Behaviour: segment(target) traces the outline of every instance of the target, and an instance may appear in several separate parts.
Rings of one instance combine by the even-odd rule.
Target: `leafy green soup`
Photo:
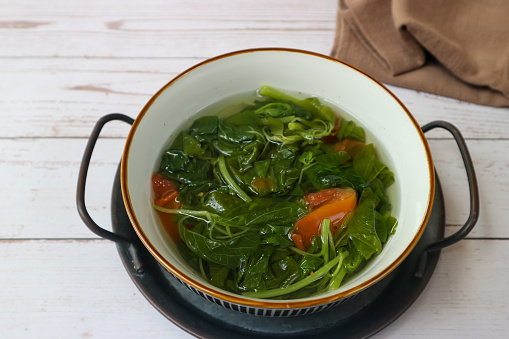
[[[391,205],[385,189],[394,182],[394,175],[376,156],[373,144],[366,144],[363,128],[336,115],[330,107],[321,103],[318,98],[298,99],[270,86],[261,86],[257,100],[229,116],[208,115],[199,117],[185,130],[180,132],[169,148],[162,155],[159,169],[152,177],[154,200],[152,205],[158,212],[165,227],[176,242],[183,258],[211,284],[225,290],[255,298],[293,299],[306,297],[329,290],[337,289],[349,276],[362,269],[366,262],[380,253],[398,222],[391,215]]]

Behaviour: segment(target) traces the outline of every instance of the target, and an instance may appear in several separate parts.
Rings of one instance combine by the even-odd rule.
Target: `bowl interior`
[[[331,106],[338,114],[356,122],[365,129],[368,143],[374,143],[378,156],[395,174],[396,182],[387,190],[393,205],[392,213],[398,220],[397,232],[390,238],[381,254],[372,259],[364,269],[337,290],[308,300],[284,301],[272,301],[272,303],[292,306],[316,300],[332,300],[350,295],[374,283],[384,276],[406,257],[418,240],[423,231],[431,209],[434,186],[433,166],[427,143],[418,125],[408,111],[387,89],[367,75],[348,65],[333,59],[307,52],[290,50],[253,50],[234,53],[209,60],[184,72],[161,89],[147,104],[136,120],[127,140],[123,158],[121,179],[124,198],[129,215],[138,234],[145,245],[161,264],[187,283],[220,297],[233,298],[238,302],[250,303],[249,299],[221,291],[206,282],[184,262],[178,253],[175,244],[161,227],[158,217],[150,205],[150,175],[158,168],[161,155],[182,126],[190,123],[198,112],[217,110],[247,96],[254,97],[256,89],[265,84],[282,89],[303,97],[316,96]]]

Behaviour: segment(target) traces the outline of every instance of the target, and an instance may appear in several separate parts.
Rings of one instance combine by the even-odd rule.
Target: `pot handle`
[[[143,268],[135,246],[129,239],[123,236],[104,229],[95,223],[88,212],[85,203],[85,191],[86,181],[92,153],[100,133],[105,124],[113,120],[120,120],[132,125],[135,120],[126,115],[118,113],[113,113],[104,116],[98,120],[89,138],[82,160],[78,178],[76,202],[79,215],[87,227],[94,233],[101,237],[126,246],[132,258],[134,267],[137,272],[142,272]]]
[[[419,276],[419,272],[422,273],[425,266],[428,253],[438,251],[459,241],[465,238],[473,228],[478,221],[480,207],[478,185],[472,159],[471,158],[465,141],[459,130],[453,124],[443,121],[433,121],[421,127],[421,128],[424,133],[435,128],[441,128],[450,132],[454,138],[459,148],[464,164],[468,181],[470,196],[470,211],[468,219],[462,227],[455,233],[437,242],[427,246],[423,252],[421,258],[416,275]]]

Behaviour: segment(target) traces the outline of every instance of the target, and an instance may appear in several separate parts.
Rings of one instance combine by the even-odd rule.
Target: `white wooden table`
[[[126,274],[114,244],[93,235],[80,220],[75,207],[75,190],[78,171],[85,144],[96,120],[109,112],[120,112],[135,117],[151,96],[174,76],[199,61],[228,51],[256,47],[292,47],[328,54],[333,42],[337,0],[257,0],[239,1],[217,0],[164,0],[122,1],[118,0],[58,1],[2,0],[0,4],[0,263],[0,338],[182,338],[191,336],[166,319],[147,302]],[[481,215],[478,224],[468,238],[442,251],[436,271],[425,291],[404,315],[375,337],[382,338],[434,337],[443,338],[507,337],[509,332],[509,109],[485,107],[405,89],[390,87],[410,110],[421,125],[439,118],[451,122],[462,131],[474,160],[480,187]],[[87,204],[94,219],[101,225],[110,227],[110,199],[112,183],[129,126],[119,122],[106,125],[94,153],[87,186]],[[447,234],[452,234],[466,220],[468,212],[468,191],[466,177],[458,150],[450,135],[442,131],[427,134],[445,194]]]

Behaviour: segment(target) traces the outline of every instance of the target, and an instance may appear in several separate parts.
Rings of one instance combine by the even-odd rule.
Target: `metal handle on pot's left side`
[[[82,220],[91,231],[99,236],[117,243],[125,245],[131,255],[136,271],[139,272],[143,271],[141,262],[138,258],[137,251],[135,247],[130,240],[123,236],[104,229],[96,224],[88,212],[85,202],[85,189],[87,176],[91,158],[94,148],[100,133],[105,124],[114,120],[120,120],[132,125],[134,121],[131,117],[118,113],[112,113],[100,118],[97,122],[93,130],[86,146],[79,172],[77,190],[77,197],[76,199],[78,212]]]
[[[453,124],[443,121],[434,121],[427,124],[420,129],[424,132],[437,128],[442,128],[450,132],[453,136],[459,148],[464,164],[467,176],[469,186],[470,198],[470,211],[468,219],[462,227],[455,233],[435,243],[428,246],[423,252],[416,276],[419,276],[419,271],[420,273],[425,265],[425,263],[428,253],[436,251],[453,244],[463,239],[468,235],[475,225],[479,217],[479,213],[480,207],[478,185],[472,160],[465,141],[459,130]]]

